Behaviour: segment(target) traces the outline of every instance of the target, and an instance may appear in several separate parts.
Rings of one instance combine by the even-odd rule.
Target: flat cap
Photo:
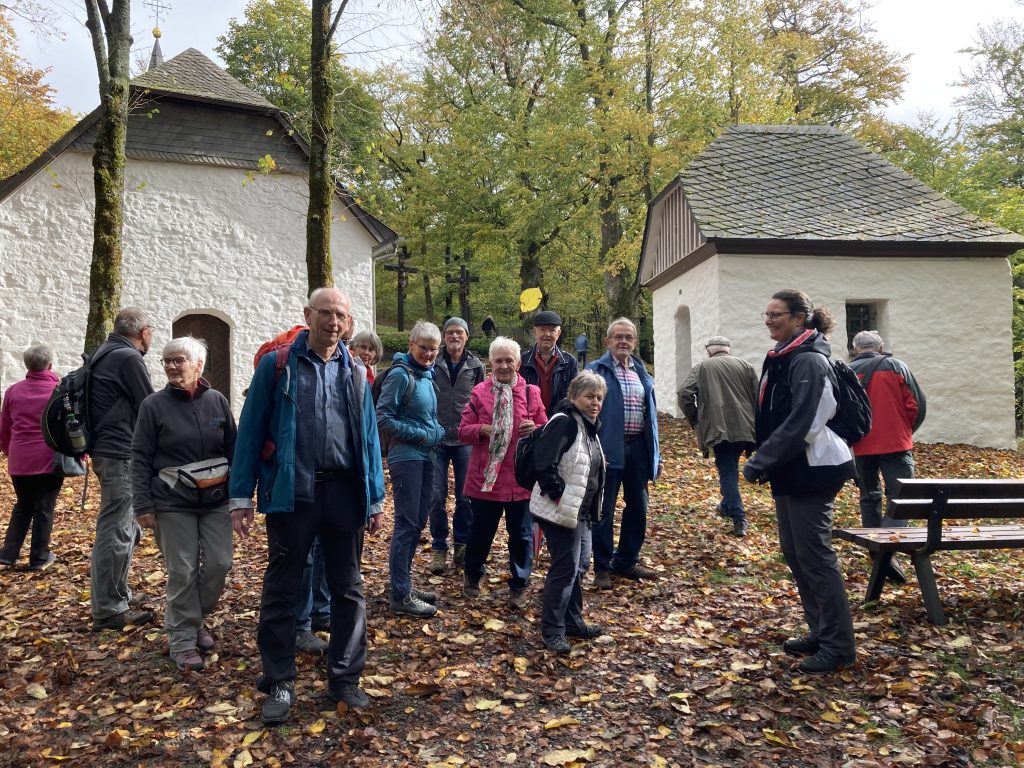
[[[719,335],[712,337],[706,342],[705,347],[719,346],[731,348],[731,342],[727,337]]]
[[[549,310],[544,310],[536,314],[533,320],[533,324],[535,327],[545,325],[558,326],[562,326],[562,319],[556,312]]]

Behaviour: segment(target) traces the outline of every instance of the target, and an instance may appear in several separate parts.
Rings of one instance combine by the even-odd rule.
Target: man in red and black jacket
[[[862,525],[866,527],[899,526],[907,523],[884,516],[882,510],[882,480],[886,499],[890,498],[898,479],[910,479],[914,474],[912,435],[924,420],[926,412],[925,395],[906,364],[883,351],[883,340],[876,331],[861,331],[853,339],[854,357],[850,364],[866,389],[872,408],[872,429],[863,439],[851,446],[856,460]],[[901,583],[905,578],[894,562],[888,578]]]

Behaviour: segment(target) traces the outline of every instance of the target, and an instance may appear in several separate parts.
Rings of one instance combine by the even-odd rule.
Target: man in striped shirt
[[[610,323],[606,337],[607,353],[586,367],[603,377],[608,389],[600,419],[600,438],[607,462],[606,481],[601,523],[593,530],[593,549],[595,582],[600,589],[611,589],[611,575],[634,580],[657,578],[658,572],[639,563],[640,551],[645,539],[648,498],[647,484],[661,475],[662,465],[658,443],[657,412],[652,379],[640,358],[633,354],[638,338],[636,325],[629,318],[621,317]],[[618,545],[614,547],[613,517],[620,486],[624,500]]]

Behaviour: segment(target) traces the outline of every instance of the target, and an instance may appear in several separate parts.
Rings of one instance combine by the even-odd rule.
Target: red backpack
[[[281,332],[270,340],[263,343],[259,348],[254,357],[253,362],[254,370],[258,367],[260,360],[271,351],[275,352],[275,383],[280,380],[283,370],[287,364],[289,350],[298,334],[309,329],[303,325],[297,325],[289,330]]]

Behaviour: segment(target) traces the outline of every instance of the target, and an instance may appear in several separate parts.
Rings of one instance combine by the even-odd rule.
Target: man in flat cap
[[[554,410],[560,401],[566,397],[569,383],[578,373],[578,364],[575,357],[559,348],[558,343],[561,333],[562,319],[555,311],[545,310],[535,314],[533,335],[535,339],[535,345],[523,353],[521,367],[519,372],[529,384],[534,384],[540,388],[542,401],[549,417],[553,415]]]
[[[759,377],[751,364],[732,355],[729,338],[714,335],[705,345],[708,357],[695,365],[678,393],[679,406],[692,427],[696,428],[698,443],[706,459],[713,452],[719,477],[721,500],[717,508],[719,515],[732,520],[732,535],[744,537],[747,530],[744,506],[739,490],[738,467],[740,455],[753,449],[755,436],[754,406]]]

